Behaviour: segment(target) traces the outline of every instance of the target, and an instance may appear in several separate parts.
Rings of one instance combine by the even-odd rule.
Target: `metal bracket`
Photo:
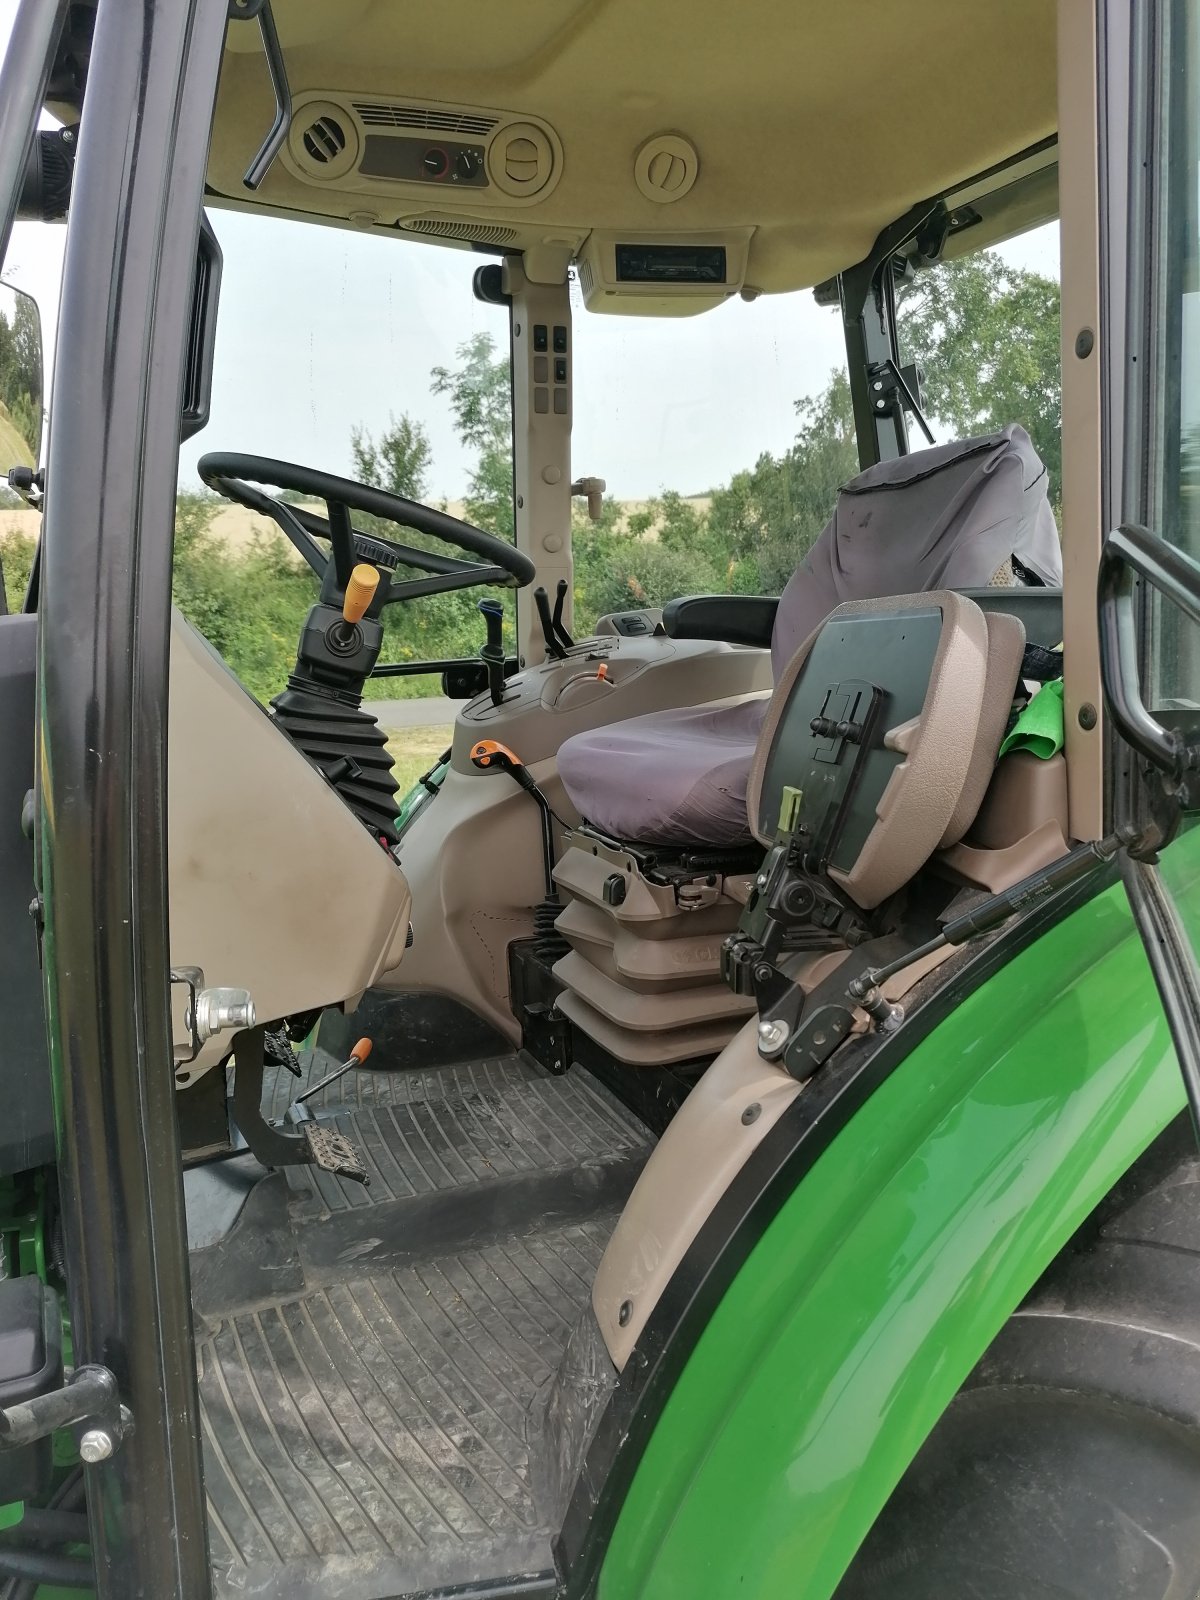
[[[62,1388],[0,1410],[0,1449],[16,1449],[70,1428],[85,1462],[94,1464],[110,1458],[132,1427],[132,1415],[120,1402],[116,1377],[103,1365],[84,1365],[70,1371]]]
[[[194,1060],[205,1042],[218,1033],[253,1027],[256,1019],[253,1000],[248,990],[224,985],[206,989],[204,971],[194,965],[170,968],[170,984],[187,987],[183,1022],[189,1038],[186,1044],[173,1042],[173,1058],[176,1065],[182,1065]]]
[[[930,446],[935,442],[922,408],[921,400],[922,370],[916,362],[902,367],[889,358],[882,362],[872,364],[868,369],[868,384],[873,412],[880,416],[895,416],[901,409],[914,417]]]

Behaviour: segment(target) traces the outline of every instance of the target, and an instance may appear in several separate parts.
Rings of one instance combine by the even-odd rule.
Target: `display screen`
[[[682,283],[723,285],[726,281],[726,248],[722,245],[690,245],[672,244],[652,245],[616,244],[616,281],[630,283]]]

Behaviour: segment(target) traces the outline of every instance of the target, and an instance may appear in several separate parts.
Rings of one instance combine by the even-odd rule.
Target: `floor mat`
[[[263,1179],[223,1241],[193,1254],[198,1319],[197,1348],[215,1594],[298,1600],[381,1600],[550,1570],[551,1517],[535,1491],[540,1414],[571,1329],[586,1311],[592,1279],[621,1205],[650,1149],[651,1137],[595,1082],[577,1071],[557,1079],[515,1056],[426,1072],[353,1074],[309,1103],[322,1120],[333,1120],[363,1151],[372,1180],[368,1189],[301,1167]]]

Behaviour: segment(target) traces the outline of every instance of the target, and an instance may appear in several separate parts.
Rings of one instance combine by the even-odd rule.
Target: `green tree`
[[[433,393],[448,395],[461,442],[478,453],[465,500],[466,519],[509,540],[515,539],[510,365],[507,356],[498,356],[492,335],[480,331],[458,347],[456,368],[435,367],[431,374]]]
[[[426,497],[431,459],[431,449],[427,432],[421,424],[403,415],[398,419],[391,417],[387,428],[375,439],[364,427],[356,426],[351,430],[351,447],[356,476],[359,480],[411,500],[422,501]]]
[[[1058,283],[1041,274],[1008,265],[992,252],[982,252],[920,272],[901,303],[899,321],[904,360],[918,359],[925,372],[925,400],[929,413],[959,438],[990,432],[1013,421],[1023,424],[1049,471],[1051,499],[1057,503],[1061,496],[1061,417],[1060,294]]]
[[[3,572],[4,591],[9,613],[19,613],[22,608],[32,569],[36,546],[35,539],[28,534],[14,530],[6,532],[0,529],[0,566]]]
[[[728,587],[735,592],[779,592],[831,516],[840,486],[857,472],[858,466],[849,383],[846,374],[835,369],[825,390],[818,397],[802,399],[794,403],[800,425],[793,446],[779,458],[764,452],[752,468],[735,474],[727,486],[713,491],[708,518],[709,551],[725,551],[729,566]]]

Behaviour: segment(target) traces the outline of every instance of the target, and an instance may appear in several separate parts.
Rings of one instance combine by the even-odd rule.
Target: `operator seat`
[[[833,516],[782,592],[770,642],[776,681],[804,641],[839,604],[942,589],[965,589],[1026,583],[1057,586],[1062,582],[1061,550],[1048,497],[1048,474],[1023,427],[1013,423],[995,433],[916,452],[865,470],[841,489]],[[746,788],[770,697],[657,712],[584,732],[564,742],[558,754],[558,773],[576,810],[593,829],[617,841],[653,845],[731,847],[752,842]]]

